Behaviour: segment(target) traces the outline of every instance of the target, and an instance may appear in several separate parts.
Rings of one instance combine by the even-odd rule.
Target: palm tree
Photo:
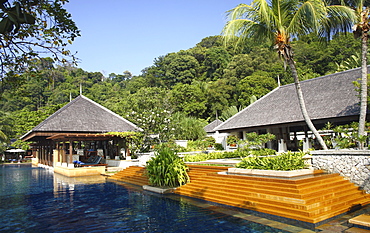
[[[353,28],[355,37],[361,38],[362,49],[361,56],[361,72],[360,95],[360,113],[358,131],[358,135],[360,139],[365,136],[365,127],[367,108],[367,61],[368,39],[368,32],[370,28],[369,21],[369,14],[370,8],[364,6],[366,0],[349,0],[349,5],[353,7],[357,15],[357,22]],[[358,145],[360,149],[363,149],[363,144],[362,140],[359,140]]]
[[[302,92],[295,63],[293,57],[293,52],[290,43],[291,39],[312,33],[316,33],[321,34],[330,32],[331,33],[342,30],[348,30],[353,24],[355,17],[354,11],[347,7],[339,5],[335,5],[329,6],[324,2],[320,0],[309,0],[305,1],[293,0],[271,0],[271,2],[266,0],[254,0],[251,5],[241,4],[228,12],[229,19],[223,30],[224,39],[226,43],[234,42],[241,45],[246,38],[253,38],[257,41],[267,41],[273,43],[279,57],[283,59],[285,67],[289,66],[295,82],[296,91],[298,98],[301,111],[306,123],[317,139],[324,150],[327,150],[327,146],[313,124],[308,114]]]

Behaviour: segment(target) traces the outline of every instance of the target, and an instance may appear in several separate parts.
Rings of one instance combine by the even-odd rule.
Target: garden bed
[[[228,170],[228,174],[233,174],[252,175],[266,176],[283,177],[291,177],[309,175],[317,173],[317,171],[313,169],[304,169],[288,171],[269,170],[249,169],[233,168],[229,168]]]

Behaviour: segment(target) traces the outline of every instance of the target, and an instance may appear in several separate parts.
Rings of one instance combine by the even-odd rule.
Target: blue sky
[[[226,21],[225,12],[242,3],[249,4],[251,1],[229,0],[114,0],[71,0],[65,6],[81,31],[82,36],[76,39],[70,48],[71,52],[78,52],[77,57],[82,60],[77,66],[89,72],[102,72],[106,77],[111,73],[121,74],[128,69],[133,75],[141,75],[141,70],[152,65],[155,58],[164,55],[193,47],[205,37],[219,35]]]

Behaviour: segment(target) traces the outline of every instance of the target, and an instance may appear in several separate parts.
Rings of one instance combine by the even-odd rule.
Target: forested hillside
[[[202,134],[195,132],[185,134],[186,124],[197,125],[201,128],[205,125],[224,113],[231,106],[239,108],[248,106],[255,98],[260,98],[278,86],[278,79],[282,85],[294,82],[289,71],[285,71],[283,63],[278,59],[277,54],[267,46],[256,41],[251,41],[241,50],[237,50],[231,47],[225,48],[219,35],[204,39],[192,48],[160,56],[154,59],[152,66],[144,68],[139,76],[132,76],[130,72],[126,71],[121,74],[109,74],[108,78],[99,72],[88,72],[70,65],[59,66],[52,63],[51,58],[36,62],[36,68],[27,72],[12,83],[2,83],[0,105],[1,110],[0,119],[0,130],[14,139],[25,133],[70,100],[79,95],[81,85],[83,94],[143,128],[148,133],[166,132],[167,138],[174,137],[186,139],[196,139]],[[307,36],[299,41],[294,41],[293,45],[299,73],[301,80],[309,79],[336,72],[360,66],[359,54],[361,50],[360,41],[354,39],[352,34],[342,34],[333,37],[329,43],[323,43],[313,36]],[[173,135],[174,131],[178,133],[182,131],[184,135]],[[182,126],[184,130],[175,130]]]

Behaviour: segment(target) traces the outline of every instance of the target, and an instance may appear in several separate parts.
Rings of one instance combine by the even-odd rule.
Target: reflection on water
[[[214,211],[210,208],[202,208],[191,205],[187,200],[167,198],[163,196],[147,192],[139,191],[131,186],[117,184],[113,182],[105,182],[104,177],[67,178],[56,174],[48,170],[23,165],[17,166],[0,165],[0,212],[2,216],[0,220],[0,232],[213,232],[284,232],[269,227],[247,221]]]

